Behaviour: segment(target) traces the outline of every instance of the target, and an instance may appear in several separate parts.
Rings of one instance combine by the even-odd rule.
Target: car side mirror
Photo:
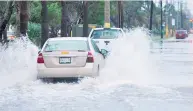
[[[108,53],[108,51],[104,49],[101,49],[101,53],[106,59],[106,57]]]

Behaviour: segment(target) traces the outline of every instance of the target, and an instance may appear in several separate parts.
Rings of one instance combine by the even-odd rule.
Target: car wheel
[[[54,79],[52,78],[37,78],[43,82],[48,83],[50,83],[54,81]]]

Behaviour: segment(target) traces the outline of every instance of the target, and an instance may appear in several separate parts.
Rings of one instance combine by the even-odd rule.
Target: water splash
[[[106,84],[111,83],[123,83],[127,82],[134,84],[139,84],[143,85],[148,84],[153,84],[157,82],[156,73],[157,75],[157,68],[153,61],[152,56],[151,58],[149,54],[150,44],[151,40],[150,42],[148,31],[142,28],[136,28],[131,30],[127,33],[125,37],[122,37],[116,41],[112,44],[112,51],[110,55],[106,61],[106,65],[104,69],[101,71],[100,75],[99,80],[106,83]]]
[[[99,77],[95,79],[88,78],[82,80],[81,84],[87,84],[88,82],[91,84],[98,84],[96,85],[103,84],[109,85],[116,84],[123,84],[127,83],[144,85],[147,84],[151,84],[160,83],[160,82],[157,76],[157,68],[153,61],[152,57],[149,54],[150,44],[149,35],[148,31],[143,28],[136,28],[127,32],[126,36],[121,38],[117,40],[112,43],[112,50],[111,54],[106,61],[106,66],[101,72]],[[0,77],[1,84],[12,84],[20,82],[36,80],[36,60],[38,52],[38,48],[29,40],[25,41],[18,39],[15,42],[10,44],[5,51],[5,47],[1,47],[0,56],[0,69],[0,73],[1,79]]]
[[[35,79],[36,71],[36,60],[38,52],[38,47],[37,47],[29,40],[28,39],[22,40],[19,38],[12,42],[10,42],[6,47],[5,45],[0,47],[0,77],[0,87],[6,87],[13,84],[26,81],[33,80]]]

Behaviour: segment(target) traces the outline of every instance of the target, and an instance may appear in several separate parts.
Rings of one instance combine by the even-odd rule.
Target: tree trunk
[[[20,1],[20,33],[25,36],[26,36],[27,31],[28,27],[28,22],[29,18],[28,11],[28,1]]]
[[[41,1],[42,8],[41,13],[42,24],[41,25],[41,46],[42,48],[45,42],[48,38],[49,29],[48,26],[48,14],[47,1]]]
[[[8,23],[11,17],[13,10],[13,1],[8,1],[8,9],[7,9],[2,21],[0,24],[0,42],[2,42],[3,38],[3,31],[5,30]]]
[[[3,32],[3,42],[6,43],[7,41],[7,26]]]
[[[151,1],[151,5],[150,8],[151,6],[150,17],[150,21],[149,30],[152,30],[152,26],[153,16],[153,3],[154,5],[153,1]]]
[[[59,31],[55,28],[57,27],[51,26],[50,29],[51,32],[49,37],[52,38],[57,37],[57,31]]]
[[[84,1],[83,4],[84,4],[83,7],[84,7],[83,18],[84,19],[83,22],[83,37],[87,37],[88,35],[88,1]]]
[[[67,11],[66,2],[65,1],[61,1],[62,10],[61,13],[62,11],[61,18],[61,37],[67,37],[67,26],[68,20]]]
[[[121,15],[119,16],[121,16],[120,23],[120,27],[123,28],[124,26],[124,19],[123,6],[123,1],[120,1],[121,8],[120,6],[121,9],[120,10]]]
[[[20,37],[20,1],[15,1],[16,15],[16,36],[19,37]]]
[[[67,32],[69,38],[70,36],[71,38],[71,33],[72,29],[71,25],[68,25],[68,34]]]
[[[163,39],[163,25],[162,27],[163,23],[163,15],[162,4],[162,0],[160,1],[161,13],[161,39]]]

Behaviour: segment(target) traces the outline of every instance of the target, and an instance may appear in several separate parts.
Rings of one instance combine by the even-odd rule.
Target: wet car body
[[[104,67],[105,60],[104,54],[105,52],[100,51],[95,43],[90,39],[83,37],[62,37],[57,38],[51,38],[47,40],[39,54],[37,61],[37,67],[38,73],[37,78],[41,79],[48,78],[67,78],[86,77],[95,77],[99,75],[99,73],[100,69]]]
[[[176,39],[184,39],[188,37],[188,34],[186,30],[177,30],[176,33]]]
[[[125,34],[122,28],[94,28],[96,29],[92,29],[89,35],[89,39],[90,38],[95,41],[95,42],[100,49],[104,49],[108,51],[108,55],[111,52],[112,48],[112,44],[114,41],[115,43],[117,39],[121,37],[125,36]]]

